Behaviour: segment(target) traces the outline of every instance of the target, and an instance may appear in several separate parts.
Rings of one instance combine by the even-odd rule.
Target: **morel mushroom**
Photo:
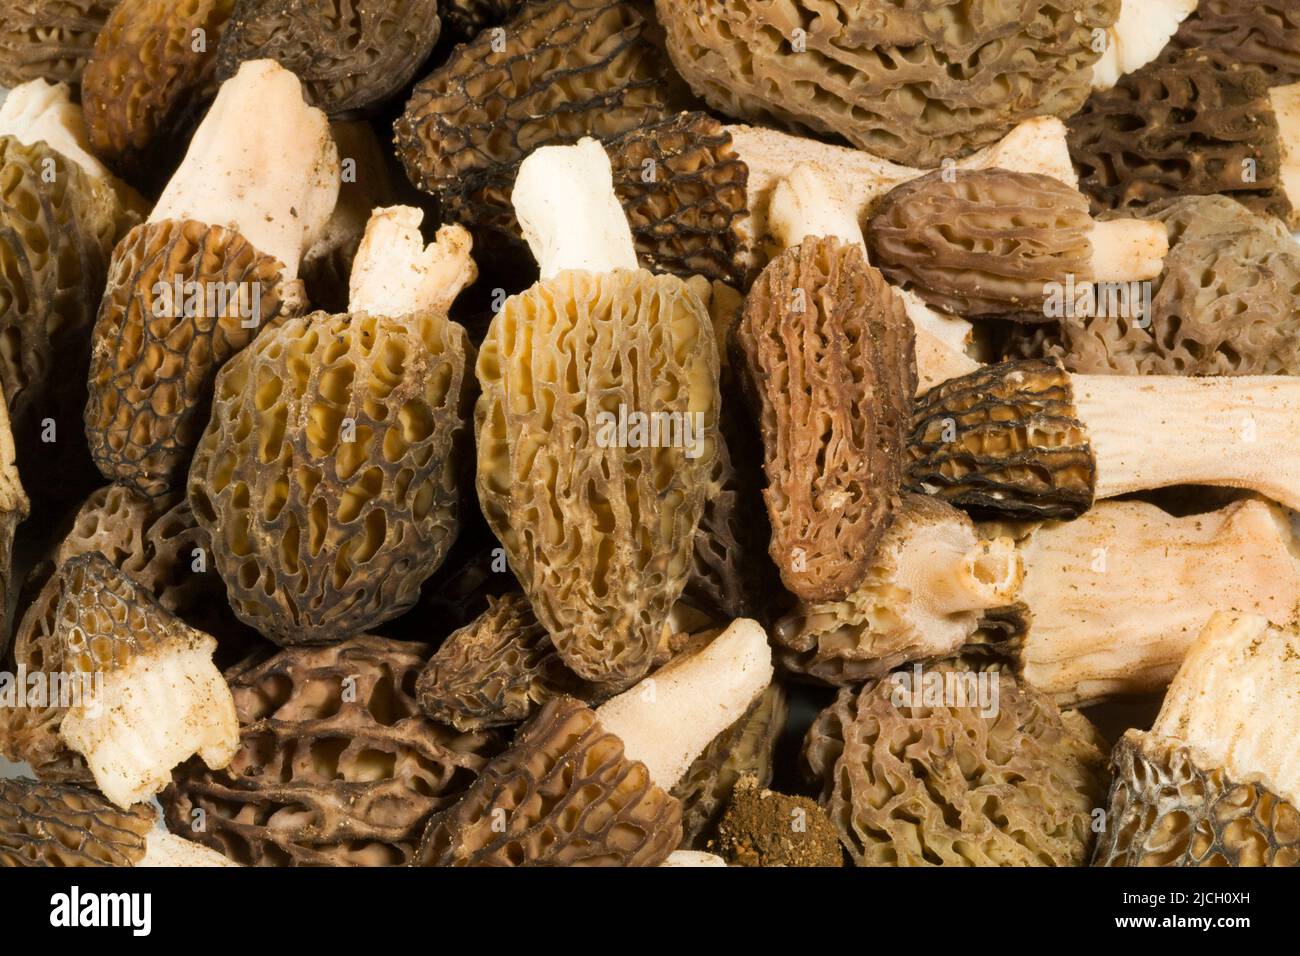
[[[456,536],[459,520],[461,473],[468,460],[472,349],[464,329],[446,317],[448,305],[476,273],[468,234],[459,226],[445,227],[427,248],[418,229],[423,213],[409,206],[375,212],[353,266],[350,313],[292,318],[263,333],[224,367],[217,378],[211,418],[196,450],[189,477],[189,500],[197,520],[211,539],[215,561],[238,617],[281,645],[332,643],[361,633],[414,605],[422,582],[439,567]]]
[[[82,83],[82,105],[94,152],[124,174],[147,181],[165,180],[172,160],[199,114],[217,91],[215,64],[218,42],[236,0],[200,0],[179,4],[169,0],[119,0],[97,38]]]
[[[746,388],[759,412],[768,484],[764,492],[773,531],[770,552],[787,590],[808,601],[841,599],[863,580],[872,552],[891,520],[905,459],[906,423],[916,386],[913,332],[903,305],[878,271],[868,264],[857,224],[847,208],[827,201],[815,173],[805,168],[807,188],[791,185],[787,196],[779,186],[771,212],[789,249],[769,263],[750,290],[732,341],[743,361]]]
[[[0,393],[0,660],[4,660],[9,638],[10,613],[10,596],[12,592],[13,552],[14,537],[17,527],[30,514],[30,503],[22,485],[17,467],[15,442],[11,430],[5,398]],[[3,718],[0,718],[0,738],[3,736]],[[4,740],[0,740],[0,750]]]
[[[1143,502],[1104,502],[1074,521],[1047,523],[1031,531],[1019,547],[1026,571],[1020,598],[1029,609],[1030,621],[1017,655],[1024,680],[1064,706],[1110,697],[1160,691],[1169,683],[1188,648],[1214,611],[1234,609],[1284,621],[1300,619],[1300,563],[1286,518],[1280,509],[1249,499],[1206,514],[1176,517]]]
[[[1300,4],[1295,0],[1262,0],[1246,3],[1235,0],[1199,0],[1196,10],[1184,21],[1166,49],[1164,56],[1173,58],[1186,48],[1213,50],[1242,65],[1259,67],[1268,77],[1271,85],[1284,85],[1300,81]]]
[[[334,206],[339,186],[339,162],[323,113],[304,104],[298,79],[271,61],[243,64],[238,75],[224,84],[195,135],[185,158],[144,225],[133,229],[114,250],[107,288],[94,329],[85,424],[92,455],[104,476],[157,498],[178,487],[205,421],[213,383],[220,366],[250,342],[263,325],[300,310],[302,294],[297,274],[301,256],[323,229]],[[274,125],[259,121],[267,113],[278,117]]]
[[[656,0],[673,63],[698,94],[727,115],[748,119],[773,119],[787,126],[847,137],[854,145],[894,162],[914,162],[926,168],[993,142],[1018,122],[1032,115],[1068,116],[1081,105],[1091,86],[1091,69],[1103,52],[1093,41],[1093,31],[1114,26],[1120,7],[1118,0],[1082,0],[982,3],[974,12],[959,4],[937,5],[919,0],[838,4],[830,14],[809,2],[732,4]]]
[[[146,855],[146,842],[155,826],[156,812],[144,803],[120,810],[98,793],[77,787],[36,782],[26,779],[0,779],[0,867],[128,867],[140,863]]]
[[[852,860],[859,866],[1077,866],[1086,862],[1092,841],[1092,812],[1105,795],[1105,757],[1096,731],[1078,713],[1062,714],[1049,700],[1004,673],[965,671],[946,664],[918,669],[854,689],[845,687],[812,724],[804,744],[804,758],[821,791],[820,799]]]
[[[79,82],[96,36],[117,0],[3,0],[0,4],[0,87],[16,87],[34,79],[75,84]]]
[[[1300,634],[1292,626],[1280,627],[1259,616],[1220,612],[1214,615],[1189,650],[1150,731],[1129,730],[1116,747],[1108,819],[1092,862],[1098,866],[1294,866],[1300,863],[1300,790],[1294,754],[1297,734],[1295,700],[1300,684]]]
[[[980,539],[971,520],[948,504],[928,496],[905,495],[891,525],[872,554],[866,578],[842,600],[831,602],[803,602],[772,629],[779,662],[789,671],[820,682],[841,686],[881,678],[900,664],[910,661],[946,657],[959,651],[980,625],[982,612],[1016,602],[1023,574],[1023,564],[1010,538]]]
[[[513,194],[520,220],[540,265],[541,281],[506,301],[492,322],[478,358],[477,375],[483,390],[476,410],[479,498],[488,523],[503,545],[512,569],[567,666],[585,680],[621,690],[647,673],[669,612],[685,586],[714,456],[719,400],[717,355],[709,316],[696,295],[679,279],[638,270],[627,220],[613,192],[610,165],[601,145],[589,139],[571,147],[544,147],[525,160]]]
[[[306,101],[333,116],[375,108],[403,88],[428,57],[441,31],[437,0],[369,0],[364,4],[345,0],[236,0],[228,28],[222,34],[217,63],[218,78],[224,80],[234,75],[243,61],[273,58],[303,81]]]
[[[754,621],[740,619],[699,652],[676,658],[646,681],[593,711],[571,697],[554,698],[520,731],[511,749],[491,762],[456,806],[433,820],[421,844],[418,861],[424,865],[659,865],[681,842],[681,804],[667,793],[711,740],[743,715],[773,676],[765,633]]]
[[[226,672],[239,717],[239,748],[228,767],[210,772],[193,760],[176,772],[173,785],[160,796],[167,825],[173,833],[212,848],[240,864],[265,866],[330,865],[392,866],[407,863],[431,815],[449,806],[484,767],[485,756],[500,745],[491,734],[461,734],[422,715],[410,691],[431,650],[428,645],[364,636],[327,648],[290,648],[264,660],[252,659]]]
[[[1286,145],[1280,141],[1281,129],[1268,98],[1268,83],[1263,73],[1192,51],[1171,62],[1151,64],[1125,78],[1112,90],[1094,93],[1068,124],[1070,151],[1080,171],[1080,188],[1092,201],[1094,209],[1134,211],[1161,199],[1191,195],[1220,194],[1234,198],[1250,208],[1288,218],[1293,206],[1280,181],[1283,150],[1300,151],[1300,141]]]
[[[1300,427],[1300,379],[1284,376],[1248,376],[1228,378],[1190,378],[1166,376],[1069,375],[1054,361],[1029,360],[995,365],[936,387],[920,400],[912,424],[910,482],[956,504],[1023,518],[1072,518],[1086,511],[1095,500],[1175,485],[1208,485],[1252,489],[1290,508],[1300,508],[1300,456],[1291,450]]]
[[[892,283],[912,289],[930,305],[963,316],[1004,316],[1026,322],[1045,322],[1051,317],[1045,306],[1054,288],[1073,283],[1139,281],[1159,275],[1168,248],[1164,231],[1157,223],[1121,219],[1095,222],[1089,217],[1086,197],[1054,177],[995,169],[939,171],[896,187],[882,200],[869,222],[867,236],[872,258]]]
[[[439,199],[444,216],[476,230],[476,239],[486,241],[485,230],[512,237],[519,232],[509,198],[521,160],[538,147],[573,143],[586,135],[606,139],[663,119],[670,115],[667,60],[651,40],[652,23],[631,0],[545,0],[529,4],[501,30],[485,30],[469,43],[456,48],[446,62],[417,84],[403,116],[396,123],[398,154],[412,183]]]

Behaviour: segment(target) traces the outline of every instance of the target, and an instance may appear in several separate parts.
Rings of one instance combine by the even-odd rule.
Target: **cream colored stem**
[[[1164,225],[1156,220],[1117,219],[1095,223],[1090,236],[1093,251],[1090,280],[1101,282],[1131,282],[1152,279],[1162,274],[1164,259],[1169,251],[1167,231]]]
[[[1023,573],[1022,562],[1010,538],[1003,537],[978,543],[964,552],[954,553],[937,540],[917,541],[902,552],[907,561],[899,567],[899,580],[913,593],[915,602],[929,615],[940,617],[1004,606],[1015,601]]]
[[[739,618],[700,652],[675,659],[637,685],[599,707],[596,712],[602,728],[620,737],[628,758],[645,762],[655,783],[667,791],[673,787],[697,757],[717,735],[739,719],[772,680],[773,670],[766,632],[756,621]]]
[[[923,394],[937,384],[969,373],[980,367],[979,363],[965,351],[972,341],[973,329],[971,323],[963,319],[939,313],[932,309],[913,292],[894,287],[894,292],[902,301],[915,330],[915,349],[918,378],[917,395]]]
[[[786,248],[796,247],[807,237],[835,237],[845,243],[860,246],[865,256],[866,248],[861,227],[854,213],[839,193],[837,187],[809,164],[800,164],[791,171],[788,177],[780,181],[773,191],[770,209],[771,234]]]
[[[1085,425],[1097,464],[1096,498],[1108,498],[1130,492],[1181,484],[1229,486],[1254,490],[1294,509],[1300,505],[1300,378],[1281,376],[1190,378],[1175,376],[1076,375],[1072,377],[1076,414]]]
[[[1207,514],[1178,518],[1144,502],[1102,502],[1076,520],[1042,524],[1020,545],[1026,574],[1020,598],[1030,609],[1031,624],[1020,654],[1023,676],[1033,687],[1053,695],[1061,706],[1159,691],[1169,683],[1192,642],[1215,611],[1236,608],[1288,621],[1300,613],[1300,565],[1286,518],[1280,509],[1250,499]]]
[[[8,135],[27,145],[42,141],[65,157],[74,162],[91,178],[108,181],[112,176],[91,151],[81,110],[71,100],[67,84],[51,84],[39,78],[20,85],[10,90],[0,107],[0,135]]]
[[[304,251],[323,234],[339,195],[340,173],[338,153],[324,113],[306,104],[299,80],[273,60],[244,61],[235,76],[225,82],[193,138],[185,158],[161,196],[150,217],[151,222],[178,218],[235,229],[261,253],[279,259],[285,266],[284,280],[295,278]]]
[[[354,261],[350,281],[350,310],[395,317],[429,311],[445,313],[462,290],[477,278],[477,268],[471,256],[472,240],[468,232],[457,224],[439,228],[435,243],[425,246],[419,227],[424,213],[414,207],[396,206],[373,211]]]
[[[1156,59],[1180,25],[1196,8],[1198,0],[1124,0],[1118,20],[1106,33],[1106,45],[1102,56],[1093,66],[1093,87],[1099,89],[1108,89],[1114,86],[1122,75],[1132,72]]]
[[[1279,143],[1282,154],[1281,178],[1283,189],[1296,211],[1300,213],[1300,83],[1270,89],[1270,98],[1278,126]]]
[[[524,235],[538,263],[543,282],[570,268],[599,273],[638,268],[631,230],[614,191],[610,161],[603,147],[594,139],[585,138],[575,145],[542,147],[531,154],[522,162],[511,198]]]

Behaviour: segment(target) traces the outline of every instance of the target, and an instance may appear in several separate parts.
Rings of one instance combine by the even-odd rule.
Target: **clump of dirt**
[[[843,867],[843,855],[835,829],[821,808],[812,799],[788,795],[761,788],[754,777],[746,776],[737,783],[730,802],[719,823],[717,838],[708,846],[733,865],[757,867]]]

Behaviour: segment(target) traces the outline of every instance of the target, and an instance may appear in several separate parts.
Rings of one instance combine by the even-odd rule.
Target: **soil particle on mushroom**
[[[717,839],[709,845],[731,864],[752,867],[843,867],[843,855],[835,828],[816,802],[806,797],[792,796],[761,788],[753,777],[745,777],[737,784],[730,802],[719,823]]]

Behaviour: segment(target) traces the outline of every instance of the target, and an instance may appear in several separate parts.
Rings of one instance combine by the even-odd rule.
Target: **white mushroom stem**
[[[796,247],[808,236],[834,237],[846,243],[856,245],[868,256],[863,233],[856,216],[834,182],[817,166],[802,162],[772,189],[769,213],[769,230],[783,248]],[[944,318],[910,293],[895,288],[894,293],[900,296],[914,327],[919,394],[939,383],[971,371],[979,364],[964,353],[973,328],[965,320]]]
[[[676,850],[659,866],[674,868],[727,867],[726,862],[717,855],[702,851]]]
[[[1285,376],[1258,376],[1199,378],[1168,376],[1071,375],[1076,415],[1086,427],[1096,464],[1095,497],[1102,498],[1180,484],[1228,486],[1253,490],[1296,510],[1300,505],[1300,378]]]
[[[1167,229],[1159,220],[1117,219],[1095,222],[1089,238],[1092,246],[1091,274],[1088,279],[1099,282],[1134,282],[1152,279],[1160,275],[1169,249]]]
[[[460,292],[477,278],[477,267],[471,255],[472,241],[470,234],[459,224],[440,227],[434,243],[425,246],[419,227],[423,217],[422,210],[406,206],[395,206],[373,211],[354,260],[350,281],[350,311],[398,317],[428,311],[445,313]]]
[[[278,259],[285,267],[283,280],[295,279],[304,252],[323,234],[337,200],[340,184],[340,160],[324,113],[306,104],[298,78],[273,60],[244,61],[235,75],[224,83],[195,134],[184,159],[149,216],[149,222],[186,219],[237,230],[258,252]]]
[[[1104,52],[1093,68],[1092,86],[1104,90],[1113,87],[1124,74],[1131,73],[1156,59],[1176,32],[1180,24],[1196,9],[1197,0],[1124,0],[1116,24],[1106,30]]]
[[[1281,183],[1283,189],[1298,213],[1300,213],[1300,83],[1273,88],[1268,91],[1278,126],[1279,145],[1282,153]]]
[[[381,147],[371,125],[363,120],[349,121],[332,121],[329,126],[340,158],[341,180],[337,202],[324,228],[304,253],[304,262],[324,259],[356,244],[363,235],[373,209],[394,203],[394,190]]]
[[[1193,643],[1167,694],[1149,735],[1187,745],[1196,764],[1205,770],[1222,768],[1235,783],[1259,783],[1293,805],[1300,805],[1300,707],[1300,634],[1291,623],[1279,627],[1261,616],[1228,612],[1216,613]]]
[[[538,264],[543,282],[568,269],[601,273],[638,268],[631,230],[614,190],[610,161],[603,147],[595,139],[585,138],[573,146],[547,146],[533,152],[521,164],[511,198],[525,238]]]
[[[844,194],[843,200],[860,225],[865,224],[875,201],[897,186],[930,171],[895,164],[859,150],[827,144],[770,129],[740,125],[726,126],[737,154],[748,166],[748,233],[758,248],[773,236],[769,226],[770,204],[778,184],[789,175],[793,159],[813,167],[824,180],[835,183]],[[1001,141],[956,162],[957,169],[999,168],[1052,176],[1077,189],[1078,181],[1067,146],[1065,125],[1056,117],[1040,117],[1025,121],[1010,131]]]
[[[696,654],[680,656],[626,692],[601,705],[596,712],[601,727],[621,738],[627,758],[645,763],[655,784],[669,791],[714,738],[741,717],[772,680],[773,668],[766,633],[756,621],[740,618]]]
[[[146,844],[146,855],[136,864],[136,868],[211,867],[239,867],[239,864],[211,848],[179,837],[159,828],[148,834]]]
[[[1112,697],[1160,691],[1169,683],[1190,646],[1215,610],[1237,609],[1284,621],[1300,616],[1300,561],[1284,513],[1259,500],[1246,500],[1206,514],[1177,518],[1145,502],[1102,502],[1076,520],[1047,522],[1034,530],[1020,546],[1026,569],[1020,599],[1029,607],[1031,624],[1020,652],[1021,671],[1028,683],[1066,706]]]

